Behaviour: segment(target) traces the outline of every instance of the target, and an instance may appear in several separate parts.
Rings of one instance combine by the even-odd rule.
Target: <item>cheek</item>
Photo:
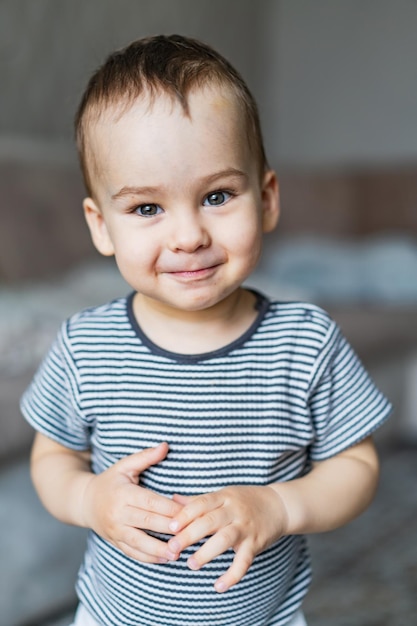
[[[260,254],[262,242],[262,230],[260,221],[254,217],[239,224],[239,226],[234,225],[234,227],[230,229],[231,245],[231,249],[236,255],[249,261],[254,259],[257,260]]]
[[[115,250],[115,258],[118,266],[121,272],[125,273],[134,268],[145,268],[152,260],[152,246],[150,246],[150,238],[138,237],[134,235],[134,229],[127,230],[121,234],[116,232],[113,239]]]

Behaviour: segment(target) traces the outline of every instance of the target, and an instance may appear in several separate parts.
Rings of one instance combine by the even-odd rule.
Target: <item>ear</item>
[[[84,213],[94,245],[101,254],[105,256],[112,256],[114,253],[114,247],[105,221],[101,210],[91,197],[84,198],[83,205]]]
[[[263,179],[261,192],[262,196],[262,217],[263,233],[270,233],[276,226],[278,222],[280,214],[279,189],[277,177],[273,170],[269,170],[265,172]]]

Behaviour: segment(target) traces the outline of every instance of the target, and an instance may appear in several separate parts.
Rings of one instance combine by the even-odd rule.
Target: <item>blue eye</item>
[[[148,203],[150,204],[143,204],[136,207],[135,212],[136,213],[140,216],[147,217],[151,217],[155,216],[159,214],[163,211],[161,207],[159,205],[152,203]]]
[[[221,206],[230,199],[231,195],[229,192],[223,191],[217,191],[209,194],[204,200],[203,205],[208,206]]]

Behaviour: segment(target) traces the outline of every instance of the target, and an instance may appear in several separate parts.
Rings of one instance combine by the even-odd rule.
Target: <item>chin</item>
[[[190,302],[184,301],[170,306],[177,309],[177,310],[191,313],[204,311],[212,308],[216,306],[221,300],[208,300],[210,301],[203,300],[199,301],[194,301]]]
[[[213,295],[209,296],[200,295],[193,298],[188,298],[185,296],[178,304],[178,309],[185,311],[192,312],[196,312],[208,310],[214,308],[224,302],[235,292],[237,288],[235,288],[223,293],[213,297]]]

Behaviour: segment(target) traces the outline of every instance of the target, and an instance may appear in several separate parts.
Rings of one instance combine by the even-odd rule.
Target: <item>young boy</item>
[[[378,460],[370,435],[389,414],[389,404],[374,386],[335,323],[320,308],[308,304],[276,302],[242,286],[259,260],[262,235],[276,227],[279,211],[277,178],[266,164],[256,106],[243,80],[223,57],[199,42],[178,36],[158,36],[135,42],[111,56],[90,80],[76,118],[78,146],[88,194],[83,207],[94,244],[103,255],[114,255],[121,273],[133,290],[132,295],[74,316],[63,325],[55,343],[21,402],[23,413],[37,431],[31,460],[34,483],[46,508],[59,519],[91,530],[77,585],[80,602],[76,626],[272,626],[305,624],[300,606],[309,586],[310,570],[303,534],[330,530],[349,522],[369,505],[378,481]]]

